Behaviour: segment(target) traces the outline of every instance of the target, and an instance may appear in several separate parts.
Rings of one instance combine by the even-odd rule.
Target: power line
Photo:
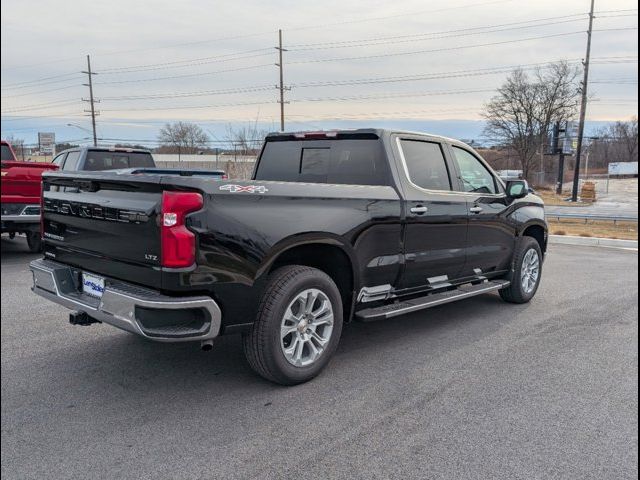
[[[43,93],[47,93],[55,91],[59,91],[74,88],[81,86],[80,83],[76,85],[72,85],[50,89],[43,90],[39,91],[23,93],[14,95],[2,95],[1,98],[5,99],[10,98],[14,98],[33,95],[38,95]]]
[[[305,102],[310,102],[331,101],[335,102],[353,100],[358,100],[411,97],[422,96],[434,96],[491,92],[495,90],[482,89],[480,90],[450,90],[429,92],[392,93],[369,95],[337,97],[319,97],[303,98],[291,101],[296,103]],[[106,112],[148,111],[183,110],[210,108],[222,108],[234,106],[242,106],[265,105],[273,104],[273,101],[268,102],[245,102],[209,105],[191,105],[160,107],[136,108],[131,108],[126,110],[114,109],[102,109]]]
[[[559,60],[554,61],[494,67],[482,69],[473,69],[409,75],[386,77],[377,77],[369,78],[297,83],[291,86],[297,88],[302,88],[332,86],[346,86],[370,84],[376,84],[430,80],[506,73],[518,68],[530,69],[547,67],[564,60]],[[241,93],[246,93],[269,90],[273,87],[267,85],[252,85],[231,89],[200,91],[176,92],[162,92],[144,95],[103,97],[103,100],[115,101],[128,100],[137,100],[192,97]],[[580,59],[567,59],[568,63],[576,64],[580,63]],[[95,82],[94,84],[102,85],[106,82]],[[609,57],[598,57],[605,59]],[[267,67],[273,64],[266,64]],[[619,57],[610,57],[614,59]]]
[[[72,73],[62,74],[53,76],[45,77],[29,81],[22,82],[18,82],[4,85],[1,89],[10,89],[17,88],[22,85],[38,83],[49,80],[72,76],[77,75],[77,71]]]
[[[246,93],[265,91],[271,91],[274,87],[271,85],[258,85],[252,86],[220,90],[199,91],[170,93],[162,93],[134,96],[125,96],[103,97],[103,100],[108,101],[139,100],[150,100],[163,99],[184,98],[202,96],[207,96]]]
[[[530,37],[525,38],[478,44],[464,45],[452,47],[447,47],[435,49],[381,54],[360,56],[322,59],[308,60],[290,62],[290,64],[297,64],[320,63],[338,61],[349,61],[366,59],[390,57],[440,52],[474,48],[524,42],[534,40],[567,36],[579,34],[583,34],[583,31],[568,32]]]
[[[604,10],[594,11],[595,15],[598,15],[602,13],[612,13],[631,12],[636,12],[639,10],[636,8],[632,9],[628,9],[608,10]]]
[[[254,37],[267,35],[273,33],[272,29],[271,31],[266,31],[249,34],[229,36],[197,41],[180,43],[154,47],[150,47],[135,49],[115,51],[102,53],[98,53],[96,56],[100,57],[118,55],[130,53],[137,53],[145,51],[159,50],[163,50],[177,47],[190,46],[215,42],[220,42],[226,40],[233,40]]]
[[[2,90],[21,90],[27,88],[40,87],[40,86],[56,84],[65,83],[71,81],[68,79],[57,79],[59,80],[55,80],[37,83],[37,84],[17,86],[13,87],[3,87]]]
[[[177,79],[195,77],[199,77],[209,75],[214,75],[224,73],[242,71],[256,69],[266,67],[272,67],[274,63],[270,63],[266,64],[262,64],[251,66],[207,72],[160,77],[156,77],[139,79],[135,79],[115,81],[97,82],[94,84],[99,85],[122,84],[131,83],[137,83],[166,80],[171,79]]]
[[[574,18],[554,22],[540,23],[534,23],[556,18],[565,18],[579,16],[583,17],[587,14],[577,14],[573,15],[517,22],[452,30],[427,33],[397,36],[381,37],[359,40],[353,40],[338,42],[331,42],[291,46],[291,51],[303,51],[323,49],[350,48],[354,47],[382,45],[398,43],[407,43],[419,41],[433,40],[474,35],[507,31],[526,28],[532,28],[583,21],[585,18]],[[531,26],[526,24],[533,23]]]
[[[79,99],[69,99],[50,102],[38,104],[34,104],[21,106],[11,107],[8,109],[1,112],[2,114],[9,113],[14,113],[24,111],[37,110],[53,108],[56,108],[63,105],[68,105],[77,103]]]
[[[440,79],[481,75],[505,73],[517,68],[523,68],[527,69],[550,66],[557,62],[539,62],[541,63],[514,65],[481,69],[419,74],[389,77],[378,77],[362,79],[338,80],[319,82],[311,82],[292,84],[296,88],[301,88],[333,86],[346,86],[370,84],[378,84],[413,81]],[[246,93],[271,90],[273,87],[269,85],[252,85],[238,88],[216,90],[179,92],[163,92],[144,95],[103,97],[104,101],[145,100],[168,99]],[[577,63],[579,59],[574,59],[571,63]]]
[[[292,86],[296,88],[334,86],[345,86],[371,84],[378,84],[427,80],[444,79],[462,77],[507,73],[516,69],[531,69],[549,67],[563,60],[556,61],[514,65],[481,69],[473,69],[443,72],[408,75],[388,77],[379,77],[360,79],[340,80],[321,82],[312,82],[293,84]],[[579,63],[579,59],[567,60],[571,64]]]
[[[349,101],[376,99],[399,98],[427,96],[456,95],[460,94],[481,93],[493,92],[495,89],[477,89],[473,90],[448,90],[429,92],[388,93],[384,94],[361,95],[336,97],[317,97],[297,99],[291,101],[296,103],[303,102],[315,102],[328,101],[332,102]]]
[[[273,101],[263,101],[261,102],[245,102],[210,105],[201,105],[162,107],[136,108],[130,108],[125,110],[119,109],[101,109],[105,112],[119,112],[142,111],[153,111],[176,110],[202,109],[209,108],[221,108],[237,106],[244,106],[267,105],[277,103]]]
[[[85,116],[77,111],[73,111],[71,112],[60,112],[55,114],[51,114],[30,116],[25,117],[23,116],[16,116],[8,115],[9,118],[2,118],[2,122],[22,121],[43,118],[61,118],[72,117]]]
[[[287,27],[286,31],[294,31],[316,29],[324,29],[329,27],[384,20],[409,16],[414,17],[421,14],[426,13],[432,14],[455,10],[472,8],[490,5],[513,2],[515,0],[495,0],[493,1],[467,4],[439,9],[415,10],[411,12],[399,14],[395,14],[377,17],[363,18],[338,22],[320,24],[316,24],[297,27]]]
[[[132,73],[166,69],[190,67],[214,63],[219,63],[267,56],[272,55],[272,48],[267,49],[260,49],[252,51],[261,51],[268,50],[268,52],[257,54],[230,57],[231,54],[211,57],[204,57],[197,59],[187,60],[172,62],[125,67],[113,69],[102,70],[97,73],[104,74],[113,74]]]
[[[636,27],[626,27],[614,28],[594,29],[591,31],[596,32],[617,31],[637,30],[638,30],[638,26],[634,26]]]

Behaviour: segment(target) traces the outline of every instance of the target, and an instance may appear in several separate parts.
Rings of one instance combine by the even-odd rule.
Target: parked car
[[[174,174],[95,172],[51,172],[44,175],[44,258],[31,262],[35,293],[73,310],[69,320],[75,324],[106,323],[150,339],[164,342],[199,341],[204,349],[211,348],[214,337],[241,332],[247,361],[261,376],[284,385],[309,381],[323,369],[336,349],[344,322],[381,320],[497,290],[508,303],[530,302],[538,288],[548,238],[542,199],[530,193],[524,180],[504,183],[478,154],[463,143],[438,136],[391,130],[364,129],[332,132],[277,133],[267,136],[251,180],[222,180]]]
[[[51,163],[59,166],[62,171],[97,171],[117,169],[140,168],[153,168],[156,166],[150,151],[141,149],[117,148],[93,147],[87,147],[86,146],[68,149],[56,155]]]
[[[55,164],[18,161],[9,143],[1,140],[1,182],[0,187],[1,233],[14,237],[17,234],[25,234],[30,252],[39,252],[41,247],[40,222],[41,184],[41,176],[44,171],[56,169]]]
[[[226,178],[225,170],[193,170],[162,168],[157,168],[150,150],[140,149],[97,147],[89,147],[85,146],[68,149],[59,153],[51,162],[59,166],[61,170],[66,172],[83,171],[128,170],[128,173],[136,173],[173,174],[177,172],[184,176],[201,176],[219,178]]]
[[[523,171],[521,170],[515,170],[511,169],[513,170],[498,170],[497,173],[500,178],[504,181],[507,181],[523,179]]]

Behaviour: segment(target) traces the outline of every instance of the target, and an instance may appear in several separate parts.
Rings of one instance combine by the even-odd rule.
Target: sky
[[[283,29],[286,130],[298,130],[384,126],[432,132],[462,139],[481,139],[483,127],[481,110],[516,65],[530,69],[564,59],[578,64],[585,54],[589,1],[460,0],[348,1],[236,0],[232,1],[184,0],[177,2],[137,1],[84,2],[68,0],[3,0],[1,4],[1,137],[11,136],[35,143],[38,131],[56,132],[56,140],[87,142],[91,125],[84,99],[88,98],[86,56],[90,54],[97,110],[98,135],[105,143],[129,140],[152,145],[163,123],[181,120],[197,123],[215,140],[223,141],[227,126],[258,125],[259,129],[274,131],[279,129],[277,29]],[[587,117],[590,129],[637,114],[637,3],[631,0],[596,0]]]

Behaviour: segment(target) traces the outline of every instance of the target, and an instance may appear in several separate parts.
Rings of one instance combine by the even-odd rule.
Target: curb
[[[611,239],[607,238],[558,235],[549,235],[549,243],[552,244],[577,245],[582,246],[598,246],[605,247],[628,248],[638,249],[638,241],[630,240]]]

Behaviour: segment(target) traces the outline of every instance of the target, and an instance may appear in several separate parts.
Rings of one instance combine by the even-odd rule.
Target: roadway
[[[384,322],[347,325],[336,357],[322,375],[310,383],[291,388],[276,386],[253,374],[244,360],[238,336],[221,338],[211,352],[200,352],[196,345],[153,344],[105,325],[80,327],[67,324],[67,311],[32,294],[28,261],[36,256],[28,254],[22,239],[3,239],[1,288],[2,478],[128,479],[239,478],[390,478],[423,479],[638,478],[638,260],[636,251],[553,245],[546,264],[541,289],[532,303],[518,306],[505,304],[494,293]]]

